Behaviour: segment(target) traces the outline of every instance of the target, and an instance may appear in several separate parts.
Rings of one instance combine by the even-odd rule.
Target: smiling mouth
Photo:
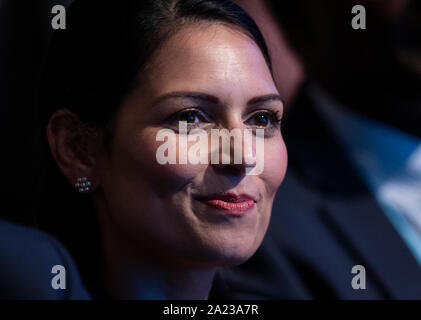
[[[248,211],[252,210],[255,206],[256,200],[251,196],[246,194],[236,195],[232,193],[220,193],[196,199],[199,201],[215,209],[217,209],[228,215],[237,216],[244,216]]]

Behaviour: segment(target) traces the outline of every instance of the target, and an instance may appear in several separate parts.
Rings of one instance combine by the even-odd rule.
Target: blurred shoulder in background
[[[81,280],[78,269],[73,260],[67,251],[56,239],[45,233],[39,231],[0,220],[0,300],[6,299],[11,300],[20,299],[43,300],[84,300],[91,299]]]

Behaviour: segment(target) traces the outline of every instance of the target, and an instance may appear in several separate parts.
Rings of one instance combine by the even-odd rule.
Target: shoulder
[[[0,220],[0,299],[88,299],[89,295],[83,285],[77,269],[76,265],[68,252],[56,239],[49,235],[40,231]],[[52,285],[53,281],[61,281],[61,288],[54,289]],[[54,277],[58,275],[60,279]]]

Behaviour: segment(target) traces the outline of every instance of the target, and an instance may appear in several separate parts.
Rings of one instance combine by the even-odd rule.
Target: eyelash
[[[270,118],[270,122],[271,122],[270,126],[265,128],[266,130],[275,129],[279,128],[281,124],[282,119],[280,115],[278,114],[280,113],[277,109],[276,111],[270,110],[257,110],[259,111],[255,112],[249,120],[255,116],[265,114]]]
[[[186,115],[190,112],[194,113],[196,115],[200,115],[200,116],[204,122],[209,122],[203,112],[202,112],[196,108],[187,108],[179,111],[173,114],[169,117],[167,118],[166,122],[178,126],[178,122],[183,120],[180,120],[181,116]],[[188,130],[198,127],[199,123],[187,123]]]
[[[270,121],[270,125],[268,127],[264,127],[265,131],[270,131],[280,129],[282,119],[280,115],[278,110],[270,110],[264,109],[266,110],[257,110],[250,118],[246,120],[246,122],[251,120],[254,116],[265,114],[269,117]],[[166,122],[176,126],[180,120],[181,116],[186,115],[190,112],[202,119],[200,121],[209,123],[208,117],[204,115],[203,112],[196,108],[185,108],[173,114],[167,118]],[[200,122],[198,123],[187,123],[188,128],[188,132],[189,131],[200,126]],[[260,128],[258,125],[256,128]]]

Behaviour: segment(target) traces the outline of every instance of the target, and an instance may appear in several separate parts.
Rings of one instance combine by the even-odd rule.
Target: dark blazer
[[[308,93],[308,88],[306,84],[301,90],[295,103],[286,115],[282,130],[289,154],[289,166],[286,177],[275,199],[270,227],[262,246],[253,258],[241,266],[222,274],[232,298],[241,298],[304,299],[313,298],[350,299],[421,299],[421,268],[413,257],[406,245],[377,203],[346,156],[334,133],[329,130],[315,109],[315,103]],[[354,290],[351,285],[352,278],[356,275],[350,272],[354,265],[364,265],[366,272],[366,289]]]
[[[88,299],[90,298],[80,279],[78,270],[70,255],[58,241],[52,237],[39,231],[0,220],[0,299]],[[53,289],[52,284],[52,280],[58,273],[52,273],[52,268],[56,265],[60,265],[64,267],[66,272],[66,289]]]

